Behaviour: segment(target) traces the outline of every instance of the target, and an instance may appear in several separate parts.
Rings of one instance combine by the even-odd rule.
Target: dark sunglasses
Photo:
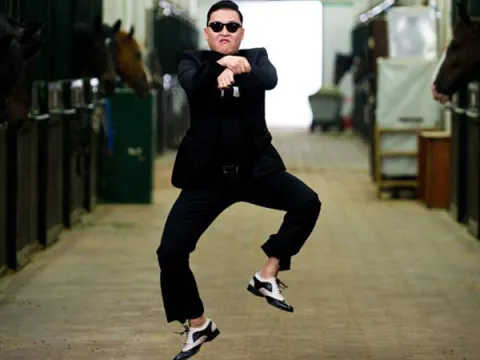
[[[208,25],[212,30],[213,32],[218,33],[222,31],[225,26],[227,30],[230,33],[234,33],[238,31],[242,26],[241,24],[234,22],[230,22],[226,24],[219,22],[213,22]]]

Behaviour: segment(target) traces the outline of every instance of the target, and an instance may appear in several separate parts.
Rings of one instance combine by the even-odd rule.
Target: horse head
[[[115,40],[115,36],[103,26],[100,16],[97,16],[91,26],[81,23],[75,24],[73,28],[73,47],[72,58],[73,72],[75,77],[86,77],[93,76],[100,79],[100,83],[107,96],[112,94],[115,89],[116,70],[113,55],[111,48],[112,44]]]
[[[33,82],[33,66],[32,61],[40,52],[44,44],[40,39],[42,24],[37,22],[32,22],[24,24],[12,19],[7,19],[0,16],[0,111],[1,117],[0,121],[4,123],[9,119],[28,119],[31,103],[31,94]]]
[[[353,64],[353,56],[351,55],[336,53],[335,60],[334,82],[334,84],[338,86],[344,75],[352,68]]]
[[[113,27],[116,37],[116,69],[117,73],[123,82],[133,89],[138,96],[143,97],[147,95],[150,88],[150,84],[148,80],[147,74],[140,47],[137,41],[134,37],[135,28],[132,25],[129,32],[122,30],[114,30],[121,27],[121,21],[120,19],[116,21]]]
[[[471,79],[479,75],[478,69],[480,65],[480,21],[472,19],[468,14],[465,4],[461,1],[457,2],[458,14],[458,19],[453,30],[453,37],[446,51],[445,58],[434,81],[434,84],[438,92],[450,96],[455,93]]]

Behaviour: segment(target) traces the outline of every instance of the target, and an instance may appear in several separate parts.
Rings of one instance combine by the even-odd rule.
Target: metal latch
[[[135,148],[129,147],[127,151],[128,155],[131,156],[139,156],[143,154],[143,149],[140,147]]]

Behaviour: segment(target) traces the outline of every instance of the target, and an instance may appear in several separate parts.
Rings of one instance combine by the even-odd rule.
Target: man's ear
[[[42,29],[43,27],[43,22],[33,21],[28,23],[27,23],[24,29],[24,31],[21,37],[21,42],[30,42],[31,39],[39,37]]]

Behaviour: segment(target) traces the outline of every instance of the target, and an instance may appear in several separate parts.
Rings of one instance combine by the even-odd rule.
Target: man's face
[[[211,15],[207,26],[204,30],[204,34],[211,50],[227,55],[237,53],[244,36],[244,30],[241,24],[239,15],[236,11],[228,9],[222,9],[214,12]]]

